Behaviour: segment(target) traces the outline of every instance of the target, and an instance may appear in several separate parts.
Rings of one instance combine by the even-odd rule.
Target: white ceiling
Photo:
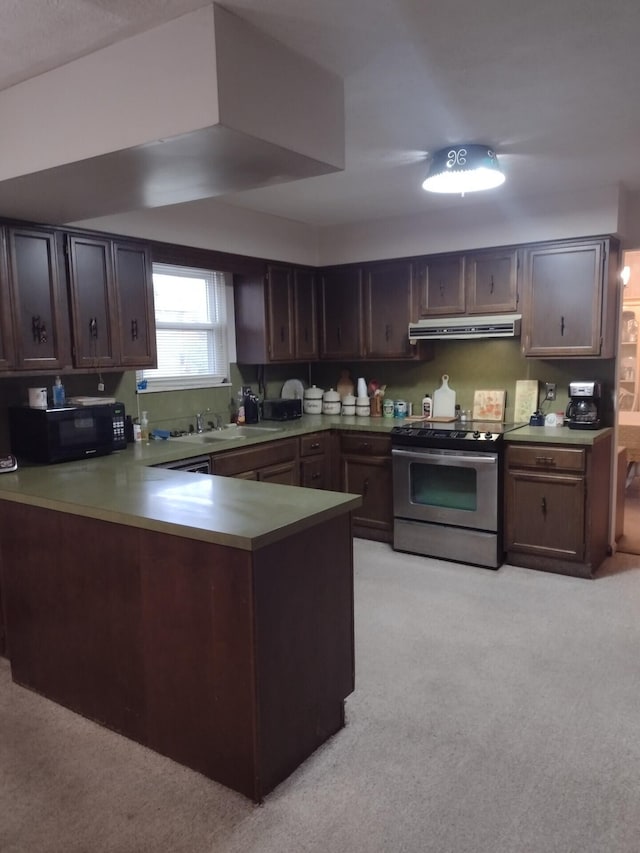
[[[229,0],[220,4],[345,79],[346,119],[346,171],[221,197],[226,203],[321,226],[438,210],[459,200],[427,194],[421,188],[428,152],[455,142],[483,142],[495,147],[507,176],[507,183],[497,191],[515,213],[524,196],[616,184],[640,191],[640,111],[636,105],[640,67],[640,4],[635,0],[538,0],[528,3],[505,0],[457,0],[453,3],[424,0]],[[199,0],[41,0],[36,4],[19,0],[0,0],[0,90],[107,45],[206,4]]]

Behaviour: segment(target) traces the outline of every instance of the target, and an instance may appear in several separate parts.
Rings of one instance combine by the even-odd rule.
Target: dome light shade
[[[432,156],[428,176],[422,185],[425,190],[434,192],[463,194],[470,192],[498,187],[506,180],[501,169],[495,152],[487,145],[469,144],[468,145],[452,146],[438,150]]]

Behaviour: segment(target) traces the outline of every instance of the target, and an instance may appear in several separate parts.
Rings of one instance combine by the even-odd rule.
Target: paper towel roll
[[[42,388],[29,388],[28,393],[29,407],[34,408],[47,409],[47,391],[46,387]]]

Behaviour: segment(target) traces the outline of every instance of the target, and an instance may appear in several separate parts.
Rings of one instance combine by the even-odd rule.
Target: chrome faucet
[[[196,432],[199,433],[203,433],[204,430],[203,425],[203,414],[201,413],[196,413],[195,417],[196,419]]]

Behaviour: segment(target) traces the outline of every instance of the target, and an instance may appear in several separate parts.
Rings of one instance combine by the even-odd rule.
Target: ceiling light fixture
[[[432,156],[428,176],[422,185],[424,189],[431,192],[464,194],[470,192],[498,187],[506,180],[495,153],[489,146],[477,144],[468,145],[452,146],[436,151]]]

